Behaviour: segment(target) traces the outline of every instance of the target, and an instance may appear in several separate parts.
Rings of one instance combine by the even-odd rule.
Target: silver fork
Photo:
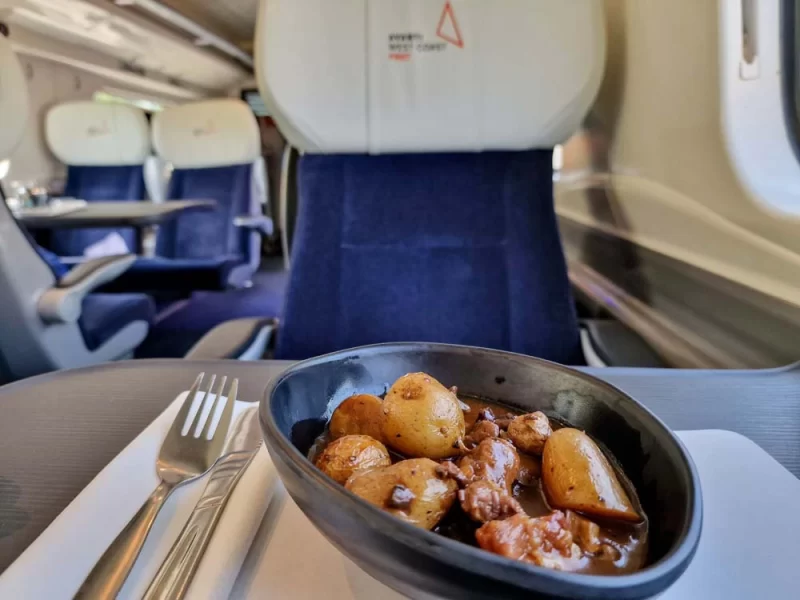
[[[200,374],[193,385],[161,447],[156,466],[157,473],[161,479],[159,486],[108,548],[84,581],[76,595],[75,599],[114,599],[122,588],[141,550],[159,512],[172,491],[178,486],[201,476],[209,470],[220,456],[231,421],[233,408],[238,392],[238,379],[234,379],[227,395],[227,401],[216,429],[209,439],[214,418],[228,378],[222,378],[216,392],[211,392],[217,377],[213,375],[190,427],[186,427],[191,407],[203,382],[204,374]],[[211,410],[204,410],[211,396]],[[201,428],[199,435],[194,435]]]

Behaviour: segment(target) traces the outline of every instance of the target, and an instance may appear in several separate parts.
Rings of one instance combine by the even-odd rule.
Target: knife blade
[[[144,595],[144,600],[177,600],[183,598],[187,592],[229,498],[241,477],[262,445],[262,438],[257,416],[257,406],[244,411],[237,420],[220,458],[212,469],[208,483],[189,519]]]

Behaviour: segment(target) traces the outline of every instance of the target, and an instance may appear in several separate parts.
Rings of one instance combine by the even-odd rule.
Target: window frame
[[[784,112],[791,145],[798,160],[800,163],[800,84],[798,77],[800,46],[800,29],[797,22],[800,17],[800,0],[783,0],[781,10],[782,32],[782,53],[781,60],[782,64]]]
[[[730,163],[742,188],[753,202],[766,212],[781,217],[800,218],[800,163],[795,146],[797,131],[788,131],[784,59],[786,55],[785,29],[787,20],[783,16],[787,8],[785,1],[765,2],[754,0],[746,5],[743,1],[725,0],[717,3],[720,22],[719,29],[720,89],[722,134]],[[755,53],[751,61],[745,56],[747,34],[755,36],[753,42]]]

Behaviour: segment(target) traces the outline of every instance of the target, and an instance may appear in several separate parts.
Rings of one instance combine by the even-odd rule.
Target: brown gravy
[[[580,573],[604,575],[620,575],[637,571],[644,567],[647,557],[647,521],[633,525],[619,522],[605,521],[592,518],[600,527],[602,541],[616,548],[620,555],[619,559],[613,562],[605,560],[588,560],[586,566],[575,571]],[[553,510],[549,505],[538,475],[530,485],[514,484],[514,496],[524,508],[527,514],[533,517],[545,516]],[[518,415],[524,412],[481,399],[463,396],[459,394],[459,398],[472,409],[465,416],[467,432],[473,427],[481,409],[490,408],[497,417],[507,413]],[[460,512],[457,506],[444,522],[435,531],[475,546],[474,531],[478,527],[472,527],[472,534],[464,536],[464,531],[452,537],[453,524],[449,521],[453,514]],[[616,460],[610,460],[620,480],[641,514],[644,514],[635,490],[626,477],[618,468]],[[518,451],[524,469],[528,470],[533,475],[541,471],[541,459]],[[555,430],[566,426],[551,418],[551,426]]]
[[[600,575],[620,575],[637,571],[644,567],[647,559],[647,543],[648,525],[646,520],[638,524],[633,524],[590,518],[600,526],[602,542],[615,548],[620,557],[616,560],[588,558],[570,572]],[[518,451],[525,476],[518,478],[525,481],[525,485],[519,482],[514,485],[513,494],[530,517],[546,516],[553,510],[549,505],[541,483],[541,458]],[[476,547],[475,531],[480,526],[468,518],[457,503],[434,531],[440,534]],[[481,410],[487,408],[492,410],[496,416],[525,414],[521,411],[492,402],[459,394],[459,398],[470,407],[471,411],[465,413],[466,431],[471,431]],[[609,458],[620,480],[640,513],[644,514],[634,488],[618,467],[613,457]],[[326,428],[309,450],[308,457],[313,463],[331,440]],[[554,430],[566,426],[551,418],[551,425]],[[404,460],[403,456],[392,452],[393,462]]]

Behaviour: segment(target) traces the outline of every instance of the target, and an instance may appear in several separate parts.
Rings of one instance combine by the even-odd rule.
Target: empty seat
[[[176,289],[222,289],[247,285],[260,264],[260,235],[271,233],[272,224],[261,209],[266,199],[266,175],[260,151],[260,134],[254,115],[247,104],[232,98],[193,103],[167,109],[154,117],[152,136],[159,157],[173,166],[167,200],[211,199],[217,202],[216,210],[183,215],[159,228],[155,258],[139,260],[126,276],[124,284],[137,289],[147,286],[154,291]]]
[[[128,202],[145,200],[144,164],[150,153],[150,130],[144,111],[135,107],[118,104],[103,104],[92,102],[72,102],[56,106],[48,112],[45,125],[45,133],[48,144],[54,155],[67,166],[67,181],[63,195],[88,201],[113,201]],[[112,232],[120,234],[130,252],[135,249],[135,235],[132,229],[63,229],[52,232],[48,246],[60,256],[82,256],[87,247],[104,239]]]
[[[262,3],[255,54],[262,93],[287,140],[303,152],[298,168],[299,209],[287,301],[278,337],[277,356],[296,360],[361,344],[401,341],[452,342],[510,350],[572,364],[583,363],[576,314],[553,208],[552,148],[578,128],[600,86],[605,52],[602,5],[593,2],[567,3],[509,0],[448,4],[414,0],[369,4],[369,19],[363,1],[275,0]]]

